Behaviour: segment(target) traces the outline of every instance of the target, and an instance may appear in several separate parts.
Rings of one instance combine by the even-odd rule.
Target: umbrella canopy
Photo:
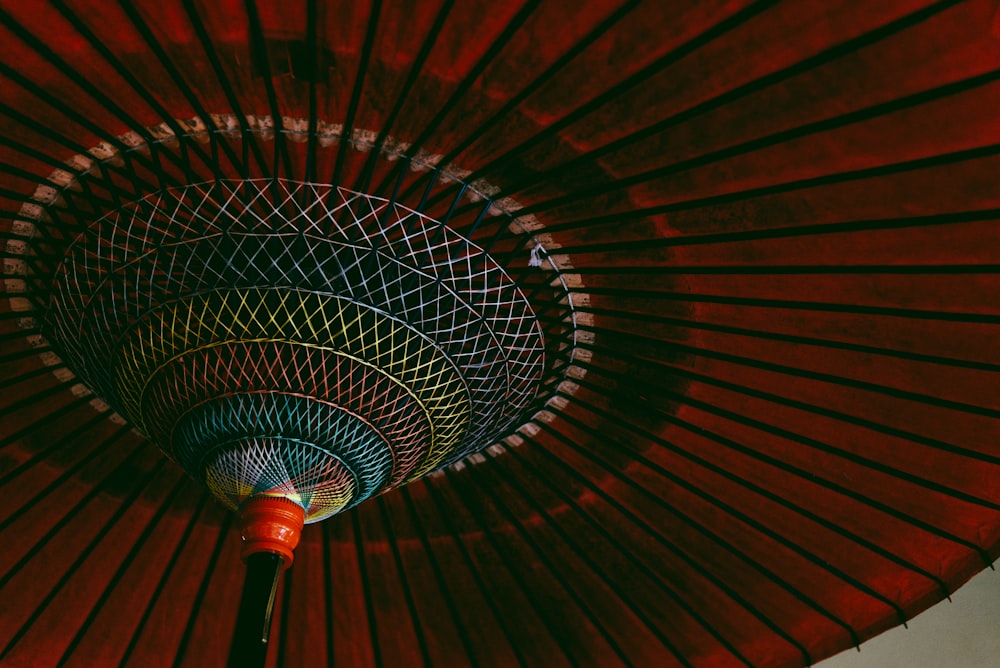
[[[802,666],[861,642],[934,604],[1000,556],[1000,293],[997,222],[1000,211],[1000,17],[992,1],[794,2],[453,2],[24,2],[0,1],[0,208],[5,294],[0,303],[0,483],[0,662],[4,665],[220,665],[229,656],[242,578],[239,533],[232,511],[248,494],[280,486],[323,522],[308,525],[278,591],[268,659],[272,665],[511,665]],[[278,444],[237,429],[250,418],[356,443],[361,469],[344,459],[276,476]],[[331,381],[278,344],[349,337],[349,323],[392,343],[393,322],[415,334],[403,359],[375,366],[376,343],[336,358],[351,367]],[[187,310],[132,341],[103,304],[132,304],[183,283]],[[146,438],[185,464],[185,443],[249,441],[259,464],[249,487],[224,452],[189,476]],[[319,275],[332,286],[326,302],[270,305],[267,318],[248,315],[259,268],[273,284],[303,286]],[[268,335],[244,335],[168,369],[171,339],[250,323]],[[286,384],[280,411],[245,394],[219,409],[214,383],[239,374]],[[426,368],[463,390],[469,406],[443,403],[422,375],[392,395],[390,379]],[[209,254],[177,248],[225,218]],[[110,341],[135,352],[126,373],[99,356]],[[360,422],[340,418],[358,385],[385,402],[359,402]],[[371,316],[311,323],[337,299],[338,314],[361,303]],[[385,455],[377,438],[394,427],[415,446]],[[299,401],[324,382],[340,413]],[[334,485],[311,487],[317,466]]]

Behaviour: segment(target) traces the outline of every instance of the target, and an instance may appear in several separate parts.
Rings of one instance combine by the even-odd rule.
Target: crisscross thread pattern
[[[54,284],[48,317],[51,334],[88,384],[226,503],[234,507],[250,494],[277,494],[298,500],[312,522],[480,450],[517,423],[538,391],[544,368],[543,332],[529,303],[510,276],[481,248],[440,222],[388,200],[330,186],[276,179],[210,182],[160,192],[125,206],[100,220],[70,246]]]

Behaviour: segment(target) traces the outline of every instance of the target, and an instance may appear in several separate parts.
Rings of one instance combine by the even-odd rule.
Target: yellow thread
[[[428,417],[432,429],[431,446],[426,460],[412,479],[433,468],[449,454],[461,439],[471,414],[467,389],[461,376],[437,348],[401,323],[385,315],[337,297],[300,291],[278,293],[280,308],[265,309],[265,297],[275,293],[273,289],[254,289],[223,290],[165,305],[150,315],[141,329],[124,342],[122,354],[115,369],[123,402],[136,421],[141,424],[141,408],[149,381],[162,368],[190,352],[229,343],[281,343],[319,349],[341,355],[389,376],[415,400]],[[297,340],[283,334],[303,335],[303,322],[314,340],[327,339],[327,344]],[[372,321],[370,331],[387,331],[389,335],[371,336],[365,328],[365,319]],[[420,392],[411,391],[408,383],[428,381]],[[215,312],[231,316],[215,319],[208,314],[213,305]],[[251,328],[273,336],[249,336]],[[201,315],[194,324],[190,315],[195,311]],[[160,337],[155,335],[158,329],[170,332]],[[446,377],[445,371],[450,368],[454,372]],[[267,318],[258,317],[262,309]],[[188,325],[178,332],[180,323]],[[381,347],[384,338],[388,348]]]

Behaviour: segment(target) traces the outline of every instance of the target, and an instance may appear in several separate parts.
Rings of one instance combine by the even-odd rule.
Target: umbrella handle
[[[271,622],[280,574],[293,562],[293,550],[298,544],[304,521],[304,509],[295,502],[283,497],[260,495],[248,498],[240,507],[240,523],[243,545],[241,554],[247,566],[246,576],[230,653],[229,668],[249,668],[264,667],[266,660]]]
[[[279,554],[272,552],[259,552],[249,555],[246,561],[247,568],[244,586],[231,648],[229,663],[229,668],[250,668],[263,667],[266,661],[269,634],[279,578],[284,569],[284,560]]]

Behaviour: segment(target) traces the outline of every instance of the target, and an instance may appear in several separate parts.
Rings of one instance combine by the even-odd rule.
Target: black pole
[[[229,668],[261,668],[265,665],[268,647],[268,639],[279,577],[283,571],[283,560],[280,555],[270,552],[260,552],[249,555],[246,561],[246,577],[230,653]]]

